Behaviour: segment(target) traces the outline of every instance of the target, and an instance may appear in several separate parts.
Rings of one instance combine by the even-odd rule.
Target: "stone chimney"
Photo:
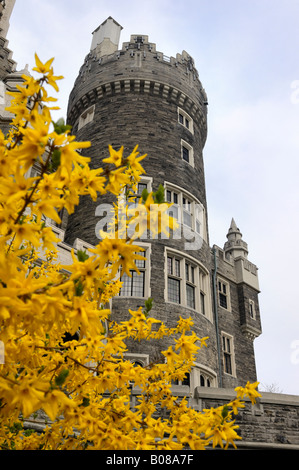
[[[108,55],[112,54],[118,50],[119,46],[120,33],[123,28],[111,17],[108,17],[92,34],[93,36],[90,50],[95,53],[98,58]]]

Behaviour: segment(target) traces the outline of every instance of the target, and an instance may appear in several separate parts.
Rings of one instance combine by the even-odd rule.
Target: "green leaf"
[[[58,386],[62,386],[64,383],[69,373],[69,370],[67,369],[63,369],[57,377],[55,377],[55,384]]]
[[[153,299],[151,298],[147,298],[149,299],[145,300],[145,311],[143,313],[147,316],[151,309],[152,309],[153,303]]]
[[[82,296],[84,289],[83,285],[80,279],[75,281],[75,295],[78,296]]]
[[[149,194],[147,189],[145,188],[142,192],[141,197],[142,195],[142,199],[145,203]]]
[[[89,255],[85,252],[87,251],[78,250],[77,253],[78,260],[81,262],[85,262],[89,257]]]
[[[163,185],[160,184],[158,189],[154,195],[154,199],[156,203],[160,204],[165,202],[164,197],[164,189]]]
[[[86,397],[83,397],[83,400],[81,405],[79,405],[85,407],[89,406],[90,402],[90,399]]]
[[[57,134],[61,134],[71,130],[72,126],[68,125],[65,124],[64,118],[60,118],[57,122],[53,122],[54,130]]]
[[[51,156],[51,162],[52,170],[56,170],[60,165],[61,159],[61,153],[60,149],[54,149]]]
[[[222,416],[223,420],[228,416],[228,406],[226,405],[224,405],[221,416]]]

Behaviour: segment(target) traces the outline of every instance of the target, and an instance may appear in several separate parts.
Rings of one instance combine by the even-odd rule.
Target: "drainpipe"
[[[219,387],[222,388],[222,368],[221,364],[220,343],[219,331],[218,318],[218,312],[217,293],[216,282],[217,272],[217,268],[216,249],[214,245],[213,249],[214,261],[213,282],[213,288],[214,306],[215,320],[216,334],[217,348],[218,356],[219,378]]]

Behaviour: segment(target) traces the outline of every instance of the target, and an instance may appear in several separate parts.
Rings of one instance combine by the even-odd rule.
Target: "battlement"
[[[160,51],[157,51],[155,43],[149,42],[149,36],[145,35],[131,35],[130,42],[124,42],[121,49],[118,48],[118,43],[115,32],[113,42],[108,38],[103,38],[99,44],[96,44],[96,38],[93,42],[90,52],[86,56],[79,73],[90,67],[91,62],[96,62],[101,65],[117,61],[124,56],[127,58],[140,58],[138,67],[142,61],[147,59],[153,58],[162,63],[177,67],[182,64],[185,67],[188,74],[193,73],[195,79],[199,77],[198,72],[195,66],[194,60],[184,49],[181,53],[177,53],[175,57],[169,56]]]
[[[206,118],[208,101],[206,93],[199,79],[199,75],[195,67],[193,59],[185,50],[173,57],[166,56],[163,52],[157,51],[154,43],[149,42],[149,37],[142,35],[132,35],[129,42],[124,42],[120,50],[107,37],[99,44],[94,43],[94,47],[86,56],[83,64],[80,69],[69,99],[68,116],[73,126],[83,112],[102,98],[127,93],[151,94],[175,103],[182,108],[193,118],[202,122],[202,142],[206,141]],[[100,35],[100,29],[97,33],[99,39]]]

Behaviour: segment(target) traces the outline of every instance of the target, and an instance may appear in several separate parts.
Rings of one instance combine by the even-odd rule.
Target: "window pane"
[[[145,259],[141,259],[139,260],[135,260],[135,264],[137,268],[145,268]],[[140,255],[142,256],[141,252]]]
[[[186,262],[185,266],[185,270],[186,280],[189,281],[189,266]]]
[[[231,356],[228,354],[224,354],[225,370],[225,372],[231,375],[232,375],[232,369],[231,360]]]
[[[123,281],[122,287],[120,291],[120,295],[123,296],[130,296],[131,294],[132,280],[131,276],[130,278],[125,272],[121,278],[122,283]]]
[[[205,297],[203,293],[201,291],[200,296],[201,308],[201,312],[204,316],[205,314]]]
[[[179,303],[180,303],[180,281],[176,279],[168,278],[168,300],[172,302]]]
[[[183,380],[182,381],[182,385],[185,385],[190,386],[190,374],[188,373],[187,372]]]
[[[144,297],[145,276],[145,272],[141,271],[139,275],[136,271],[131,271],[132,277],[129,277],[125,272],[121,278],[121,280],[123,283],[122,287],[120,291],[120,296],[131,296]]]
[[[171,197],[171,191],[167,190],[166,196],[167,198],[167,202],[171,203],[172,202]]]
[[[167,266],[168,274],[173,274],[172,267],[172,261],[173,261],[171,257],[168,257],[167,260]]]
[[[141,195],[144,189],[147,189],[147,184],[145,183],[138,183],[138,189],[137,194],[140,195]]]
[[[183,147],[182,150],[182,156],[185,161],[189,162],[189,150],[185,147]]]
[[[219,295],[219,300],[220,306],[226,309],[227,309],[227,300],[226,295],[225,295],[221,293]]]
[[[177,204],[178,202],[178,194],[177,193],[173,193],[173,200],[174,204]]]
[[[144,272],[140,272],[139,276],[138,274],[135,270],[132,274],[132,281],[133,279],[132,286],[132,296],[143,297],[144,297],[144,282],[145,274]]]
[[[175,259],[175,275],[178,277],[180,277],[180,260]]]
[[[183,205],[184,209],[185,209],[191,213],[191,200],[190,202],[187,198],[183,197]]]
[[[188,284],[186,286],[186,294],[187,306],[191,308],[195,308],[195,291],[194,287]]]
[[[188,226],[191,227],[192,223],[191,214],[188,212],[184,210],[183,215],[183,223]]]
[[[184,118],[182,114],[179,114],[179,121],[182,125],[184,121]]]
[[[190,279],[193,284],[194,282],[194,267],[192,266],[190,266],[191,272],[191,279]]]
[[[168,210],[168,215],[171,217],[176,218],[174,219],[178,220],[178,207],[174,205],[172,205]]]

